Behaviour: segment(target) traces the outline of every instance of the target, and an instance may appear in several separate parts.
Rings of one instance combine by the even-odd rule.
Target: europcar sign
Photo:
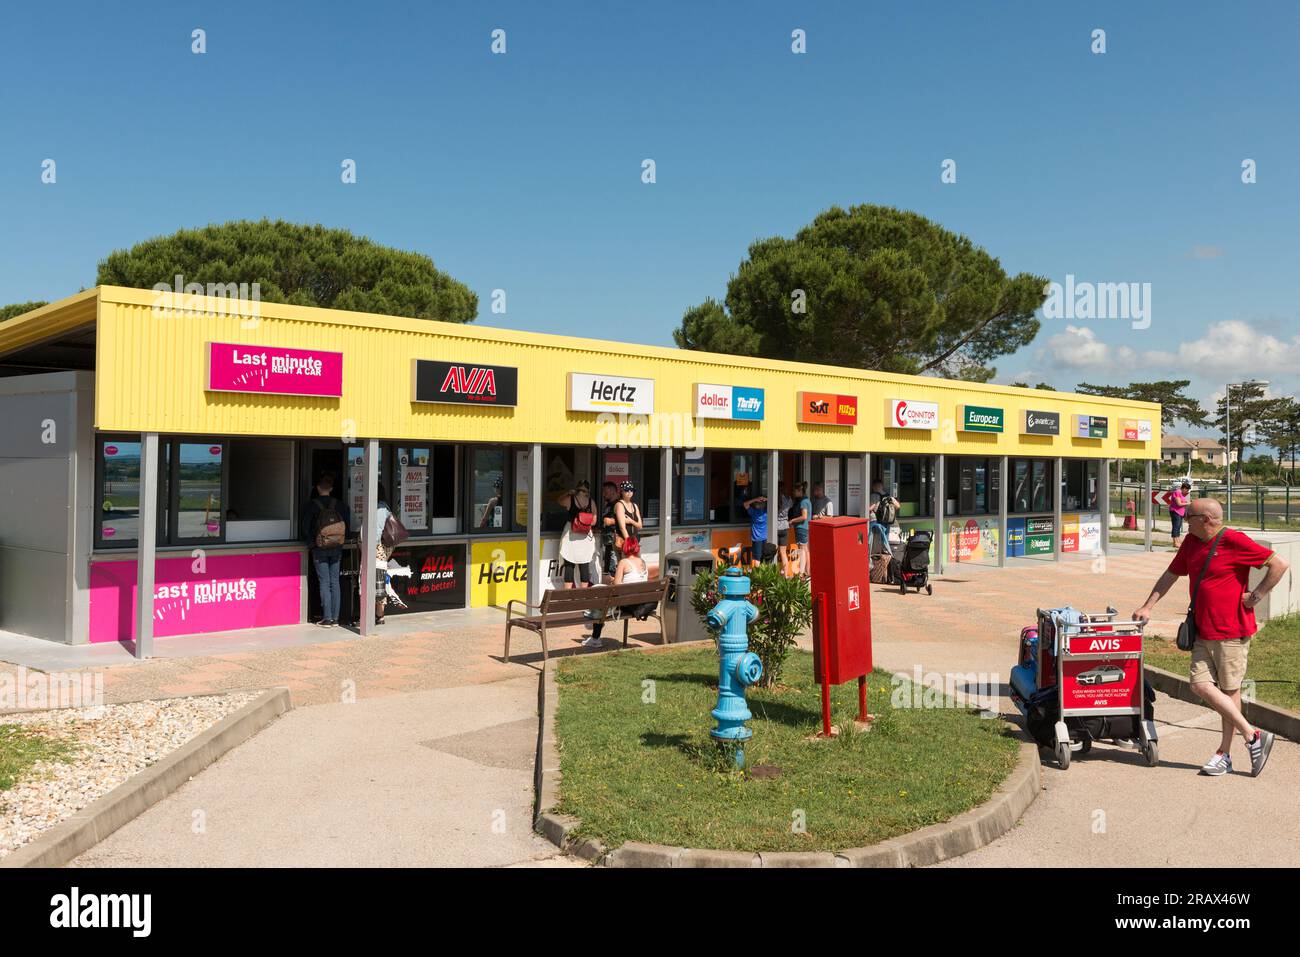
[[[939,427],[939,407],[937,403],[929,402],[921,402],[903,399],[885,399],[886,428],[932,430]]]
[[[986,407],[970,405],[960,405],[959,410],[959,430],[969,432],[992,433],[1001,433],[1004,429],[1004,410],[1000,408]]]
[[[765,405],[765,393],[763,389],[724,385],[696,384],[694,395],[694,413],[695,417],[753,421],[763,421]]]
[[[508,406],[517,405],[517,369],[513,367],[416,359],[412,360],[412,401],[424,403],[444,403]]]

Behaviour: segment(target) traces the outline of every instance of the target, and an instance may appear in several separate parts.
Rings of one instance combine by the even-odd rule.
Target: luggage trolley
[[[1011,699],[1026,718],[1026,728],[1041,746],[1052,749],[1061,769],[1068,769],[1072,752],[1088,753],[1094,740],[1102,740],[1138,748],[1149,766],[1158,764],[1158,746],[1153,714],[1154,690],[1143,680],[1143,621],[1119,620],[1113,606],[1102,613],[1086,613],[1067,607],[1037,611],[1038,626],[1022,631],[1019,661],[1010,674]]]

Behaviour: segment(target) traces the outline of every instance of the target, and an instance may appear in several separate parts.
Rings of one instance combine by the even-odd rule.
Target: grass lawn
[[[1300,614],[1271,620],[1263,625],[1251,642],[1246,679],[1255,681],[1255,696],[1257,700],[1300,713]],[[1190,666],[1190,653],[1179,651],[1173,640],[1148,637],[1145,644],[1146,662],[1153,665],[1186,677]]]
[[[0,792],[10,789],[22,774],[33,764],[42,760],[65,760],[73,750],[71,745],[52,740],[22,726],[13,724],[0,724]]]
[[[597,837],[612,849],[629,840],[704,848],[762,851],[832,850],[869,845],[952,817],[987,800],[1016,764],[1019,740],[1005,723],[959,708],[890,708],[893,676],[878,669],[869,679],[869,710],[876,718],[873,729],[816,742],[805,740],[821,727],[819,687],[812,681],[812,654],[792,650],[780,690],[748,690],[754,736],[744,748],[748,768],[767,764],[781,769],[777,778],[740,774],[708,734],[717,691],[718,654],[711,646],[653,654],[626,652],[561,659],[556,670],[560,698],[556,721],[562,771],[560,811],[581,819],[580,835]],[[845,725],[856,710],[856,682],[836,687],[832,695],[833,722]]]

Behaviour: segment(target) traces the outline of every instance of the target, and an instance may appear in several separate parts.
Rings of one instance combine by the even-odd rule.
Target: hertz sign
[[[844,426],[852,426],[857,424],[858,400],[856,396],[809,392],[798,392],[798,423]]]

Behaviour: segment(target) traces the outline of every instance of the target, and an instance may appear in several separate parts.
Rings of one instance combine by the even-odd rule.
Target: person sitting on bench
[[[622,556],[617,565],[613,581],[613,585],[642,583],[648,581],[648,569],[640,554],[639,540],[631,535],[623,541]],[[582,642],[583,647],[594,648],[603,646],[602,635],[604,620],[594,622],[591,635]],[[643,610],[642,605],[622,607],[623,614],[630,614],[643,618],[645,614],[637,614]]]

